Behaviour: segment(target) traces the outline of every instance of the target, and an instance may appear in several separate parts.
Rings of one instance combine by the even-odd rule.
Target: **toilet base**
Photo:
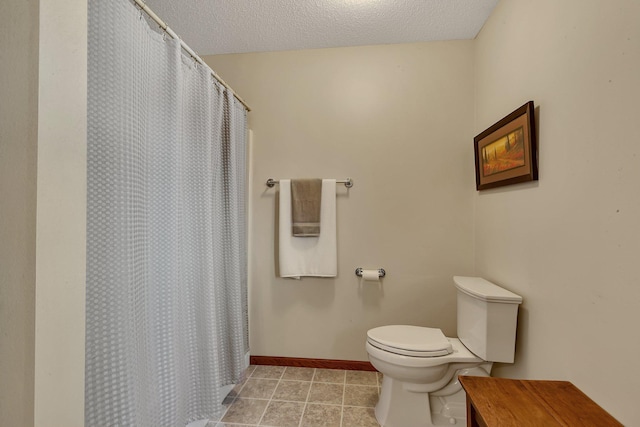
[[[442,397],[430,397],[432,424],[436,426],[453,425],[466,426],[466,396],[463,390],[461,391],[452,396]]]
[[[480,376],[488,376],[491,369],[491,363],[486,363],[480,366],[468,367],[457,371],[448,385],[433,393],[411,391],[411,385],[387,376],[383,377],[382,388],[379,401],[375,408],[376,419],[382,427],[421,427],[450,426],[455,425],[466,426],[466,396],[457,379],[458,374]]]
[[[387,376],[383,376],[382,388],[379,401],[375,408],[375,412],[376,418],[382,427],[430,427],[434,425],[431,422],[431,416],[429,394],[416,392],[407,391],[403,386],[403,382],[391,378]]]

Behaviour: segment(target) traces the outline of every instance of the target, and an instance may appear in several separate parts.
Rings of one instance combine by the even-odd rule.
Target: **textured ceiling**
[[[474,39],[499,0],[147,0],[147,5],[158,15],[193,49],[200,55],[303,49],[444,40]]]

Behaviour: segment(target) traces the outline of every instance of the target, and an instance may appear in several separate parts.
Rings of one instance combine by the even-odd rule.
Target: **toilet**
[[[514,363],[518,305],[523,301],[521,297],[482,278],[455,276],[453,280],[457,290],[457,338],[446,337],[440,329],[406,325],[392,325],[373,328],[367,332],[366,348],[370,362],[383,375],[382,390],[374,412],[381,427],[424,427],[446,425],[465,425],[466,418],[465,394],[458,380],[458,375],[489,376],[494,362]]]

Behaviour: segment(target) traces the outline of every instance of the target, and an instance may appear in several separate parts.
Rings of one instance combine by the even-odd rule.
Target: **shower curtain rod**
[[[196,61],[208,69],[213,77],[228,90],[232,93],[235,98],[249,111],[251,111],[251,109],[248,105],[237,93],[200,58],[173,30],[141,0],[133,0],[135,4],[160,26],[160,28],[174,39],[179,41],[182,49],[183,49]]]

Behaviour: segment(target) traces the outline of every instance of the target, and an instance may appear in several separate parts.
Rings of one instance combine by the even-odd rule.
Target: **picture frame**
[[[534,105],[533,100],[528,102],[505,117],[478,135],[474,139],[476,179],[476,187],[478,191],[518,183],[538,180],[537,145],[535,128]]]

